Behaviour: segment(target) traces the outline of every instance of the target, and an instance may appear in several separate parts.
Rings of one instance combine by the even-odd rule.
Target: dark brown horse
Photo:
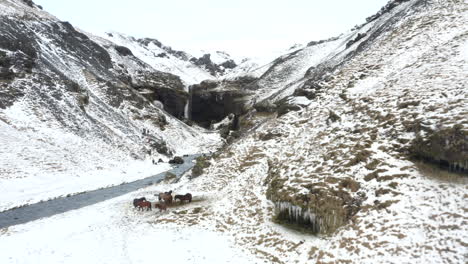
[[[171,191],[162,193],[159,193],[158,197],[159,199],[159,201],[164,201],[164,203],[169,204],[171,204],[173,199],[172,194],[172,189]]]
[[[146,201],[141,201],[137,203],[138,210],[144,210],[145,206],[147,209],[147,211],[152,210],[151,208],[151,204],[150,202],[145,200]]]
[[[133,200],[133,203],[134,207],[137,207],[138,203],[142,201],[146,201],[146,198],[144,197],[140,197],[142,198],[137,198]]]
[[[160,213],[161,211],[165,211],[167,210],[167,206],[163,203],[157,203],[159,204],[155,204],[154,207],[160,209]]]
[[[185,201],[191,202],[192,200],[192,195],[189,193],[188,193],[184,195],[175,195],[174,200],[175,202],[178,199],[182,204],[182,201],[187,200]]]

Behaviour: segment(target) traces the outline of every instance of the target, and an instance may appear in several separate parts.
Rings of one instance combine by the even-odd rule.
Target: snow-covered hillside
[[[215,79],[207,70],[194,64],[190,60],[192,56],[184,52],[178,51],[174,51],[169,47],[165,46],[155,39],[138,39],[115,32],[112,32],[102,35],[102,38],[97,37],[93,38],[99,43],[105,47],[109,47],[113,44],[125,47],[131,50],[132,54],[152,67],[157,70],[174,74],[180,77],[187,85],[197,83],[207,79]]]
[[[156,70],[173,74],[179,76],[187,86],[193,84],[197,84],[205,80],[214,80],[244,73],[259,65],[257,62],[253,63],[252,59],[243,59],[238,61],[234,59],[226,52],[218,51],[213,52],[202,50],[194,54],[190,54],[186,52],[174,50],[155,39],[147,38],[139,39],[116,32],[103,33],[101,37],[91,36],[91,38],[107,49],[112,49],[115,45],[129,49],[132,55],[149,65]]]
[[[468,127],[468,100],[466,76],[468,61],[467,55],[468,36],[467,32],[468,16],[466,5],[460,1],[424,1],[412,0],[392,9],[385,16],[388,21],[374,20],[369,30],[381,29],[366,45],[350,47],[359,50],[333,68],[313,99],[302,99],[309,102],[309,106],[270,120],[209,160],[211,164],[199,178],[169,186],[150,187],[147,191],[151,193],[159,189],[172,189],[177,193],[192,192],[205,199],[196,205],[173,210],[173,214],[147,216],[147,221],[155,221],[160,225],[183,228],[188,222],[230,236],[250,253],[263,258],[269,263],[464,263],[467,257],[468,219],[466,198],[468,193],[466,176],[448,172],[448,168],[466,172]],[[315,80],[313,71],[298,86]],[[430,164],[436,162],[440,165],[448,164],[446,170]],[[442,139],[442,149],[437,150],[438,138]],[[418,162],[411,157],[423,157],[425,162]],[[425,153],[426,146],[432,147],[432,153]]]
[[[196,127],[189,127],[160,108],[141,93],[148,89],[161,87],[174,93],[185,87],[177,76],[155,70],[136,58],[129,58],[116,52],[111,55],[104,49],[68,23],[60,21],[33,5],[27,5],[26,1],[0,0],[0,123],[0,187],[1,197],[0,210],[61,195],[88,190],[154,174],[168,166],[157,168],[150,162],[161,158],[166,161],[174,154],[179,155],[207,151],[219,142],[218,136]]]
[[[186,64],[185,53],[169,53],[167,47],[148,39],[138,40],[118,34],[90,38],[44,12],[13,0],[0,0],[0,145],[0,191],[1,209],[57,195],[111,182],[125,181],[166,167],[152,167],[148,158],[167,158],[173,154],[208,152],[220,143],[219,136],[181,122],[188,108],[203,121],[221,120],[231,111],[242,131],[227,133],[230,144],[210,155],[199,157],[195,168],[176,182],[167,181],[115,199],[43,220],[0,230],[0,246],[7,249],[0,257],[1,263],[30,262],[36,257],[46,261],[113,263],[148,262],[148,250],[155,250],[154,261],[165,260],[170,250],[160,253],[165,257],[157,259],[160,248],[181,246],[173,262],[298,263],[465,263],[468,256],[468,181],[466,175],[468,168],[468,3],[464,0],[392,0],[365,23],[337,37],[300,46],[262,67],[247,59],[220,79],[192,86],[188,97],[186,87],[212,74]],[[155,203],[155,194],[170,190],[177,194],[192,193],[194,200],[190,203],[171,205],[166,212],[137,212],[131,205],[132,198],[144,196]],[[201,63],[210,57],[202,57],[191,62]],[[37,237],[53,233],[39,242]],[[100,180],[111,175],[113,180]],[[114,255],[104,250],[116,250]]]

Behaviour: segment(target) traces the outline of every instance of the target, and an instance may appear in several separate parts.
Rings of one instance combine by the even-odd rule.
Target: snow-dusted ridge
[[[186,53],[179,52],[179,56],[174,53],[169,52],[170,48],[163,45],[156,40],[146,39],[139,39],[116,32],[109,32],[100,36],[101,38],[97,37],[93,39],[104,46],[108,47],[113,44],[123,46],[131,50],[134,56],[143,61],[152,67],[157,70],[174,74],[178,76],[188,85],[200,82],[207,79],[212,79],[216,78],[203,68],[194,64],[189,60],[194,57]]]

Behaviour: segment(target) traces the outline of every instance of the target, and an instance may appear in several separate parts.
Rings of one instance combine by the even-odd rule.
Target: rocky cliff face
[[[233,80],[213,81],[205,81],[197,85],[192,85],[190,88],[190,119],[208,128],[213,123],[219,122],[230,114],[234,114],[238,116],[248,113],[250,99],[253,94],[253,90],[249,90],[249,85],[256,80],[253,78],[246,77]]]
[[[189,127],[175,118],[183,118],[188,96],[183,81],[177,76],[159,71],[137,58],[132,50],[81,32],[67,22],[59,21],[32,3],[12,0],[1,0],[0,5],[0,88],[0,133],[16,134],[18,138],[11,143],[4,137],[0,159],[9,165],[2,169],[2,177],[14,177],[21,171],[20,162],[9,163],[7,156],[12,154],[30,161],[29,166],[35,166],[35,162],[43,159],[56,160],[58,156],[71,156],[79,155],[83,158],[61,171],[55,172],[52,165],[37,166],[46,173],[64,173],[70,170],[83,171],[106,167],[113,162],[124,164],[135,159],[163,158],[169,153],[199,152],[201,147],[216,142],[203,135],[203,131]],[[44,144],[59,145],[63,147],[60,151],[48,152]],[[23,151],[22,140],[35,151]],[[158,153],[157,145],[167,146],[165,153]],[[24,177],[33,176],[26,173]]]
[[[195,122],[208,127],[211,121],[217,122],[227,116],[233,108],[238,108],[239,103],[235,103],[231,97],[240,97],[234,94],[231,88],[231,95],[224,96],[227,109],[222,108],[223,102],[214,98],[221,98],[222,93],[217,92],[207,96],[206,87],[199,91],[197,89],[204,86],[203,81],[208,80],[214,81],[236,68],[237,64],[226,53],[216,52],[216,59],[211,60],[211,54],[207,53],[197,58],[185,52],[175,50],[154,39],[149,38],[137,39],[117,33],[108,33],[102,38],[93,36],[94,40],[102,45],[113,57],[123,71],[121,79],[126,80],[136,89],[142,93],[147,99],[161,103],[170,114],[182,120],[189,119],[189,116],[193,116]],[[210,117],[202,118],[206,105],[209,105]],[[135,66],[134,60],[142,61],[146,65]],[[189,96],[189,85],[193,85],[192,96]],[[140,74],[149,69],[153,69],[150,74]],[[197,95],[204,93],[203,100]],[[166,73],[154,74],[159,70]],[[190,113],[193,109],[196,113]],[[193,97],[194,101],[189,102]]]

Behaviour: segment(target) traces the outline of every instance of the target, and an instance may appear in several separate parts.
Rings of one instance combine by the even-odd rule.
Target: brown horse
[[[155,204],[154,207],[160,209],[160,213],[161,211],[165,211],[167,210],[167,206],[163,203],[157,203],[159,204]]]
[[[150,202],[145,200],[146,201],[141,201],[137,203],[137,207],[139,211],[140,209],[143,210],[145,206],[147,209],[147,211],[152,210],[151,208],[151,204]]]
[[[181,201],[187,200],[189,202],[193,201],[192,200],[192,195],[189,193],[188,193],[184,195],[175,195],[174,200],[175,202],[178,198],[181,203],[183,202]]]
[[[158,197],[160,202],[162,200],[167,204],[171,204],[173,199],[172,194],[172,189],[171,191],[162,193],[159,193]]]
[[[133,200],[133,203],[134,207],[137,207],[138,203],[142,201],[146,201],[146,198],[144,197],[140,197],[142,198],[137,198]]]

